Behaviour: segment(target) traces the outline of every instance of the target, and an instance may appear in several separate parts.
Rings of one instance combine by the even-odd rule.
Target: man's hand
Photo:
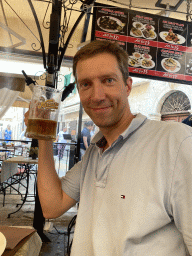
[[[40,108],[38,104],[36,104],[32,114],[33,118],[48,119],[50,118],[50,109],[48,109]],[[31,106],[31,102],[29,105],[29,109],[24,115],[24,121],[26,126],[27,126],[29,117],[29,113]]]

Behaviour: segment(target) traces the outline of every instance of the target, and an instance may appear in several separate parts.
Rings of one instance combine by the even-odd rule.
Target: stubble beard
[[[117,117],[117,114],[112,115],[105,117],[106,116],[101,117],[97,116],[95,118],[95,115],[91,115],[91,112],[90,114],[85,111],[89,116],[91,118],[95,125],[102,129],[103,127],[103,129],[108,128],[108,129],[110,128],[114,128],[114,126],[116,126],[122,117],[122,115],[118,115]]]

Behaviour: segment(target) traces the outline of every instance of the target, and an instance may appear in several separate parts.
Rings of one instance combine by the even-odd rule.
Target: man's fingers
[[[28,123],[29,111],[29,109],[24,115],[24,120],[26,127]]]

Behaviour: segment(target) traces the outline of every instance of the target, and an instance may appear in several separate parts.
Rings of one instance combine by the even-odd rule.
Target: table
[[[17,169],[18,164],[23,164],[27,165],[34,164],[38,164],[38,160],[36,158],[35,160],[29,157],[17,156],[18,157],[13,157],[5,160],[2,164],[1,177],[1,182],[3,182],[7,180],[10,177],[18,172],[18,167]]]
[[[5,237],[7,242],[6,244],[6,248],[2,256],[13,256],[11,255],[18,256],[38,256],[40,252],[42,244],[42,242],[39,236],[34,228],[29,226],[0,226],[0,232],[2,232]]]
[[[12,156],[10,157],[15,156],[16,156],[16,152],[17,154],[17,156],[27,155],[27,150],[28,152],[29,148],[28,144],[20,144],[22,145],[18,145],[10,146],[6,145],[5,147],[0,147],[0,152],[4,152],[6,153],[6,157],[7,159],[7,154],[9,154]]]
[[[21,163],[30,164],[38,164],[38,159],[33,159],[30,157],[16,156],[17,157],[13,157],[6,160],[3,162],[10,163],[14,163],[23,164]]]
[[[13,157],[3,161],[1,173],[1,182],[4,183],[8,180],[8,178],[18,173],[18,164],[23,164],[25,169],[24,171],[26,175],[26,179],[27,183],[26,187],[26,191],[22,201],[22,203],[18,209],[16,211],[9,214],[8,213],[8,217],[9,219],[10,215],[15,213],[19,211],[22,207],[26,201],[28,193],[29,183],[30,169],[30,165],[33,164],[38,164],[38,160],[36,158],[35,160],[29,157],[17,156],[18,157]]]
[[[43,242],[50,242],[50,241],[43,232],[44,222],[45,224],[45,219],[43,215],[42,210],[39,199],[38,194],[37,185],[36,187],[35,206],[33,225],[33,226],[37,231]],[[29,165],[32,164],[38,164],[38,160],[33,160],[33,159],[29,157],[18,156],[16,157],[10,158],[4,161],[4,163],[9,164],[16,164],[16,165],[20,163],[21,164],[25,163],[25,168],[27,176],[27,184],[29,184],[29,179],[30,169]],[[18,210],[14,212],[9,214],[8,217],[9,218],[11,214],[13,214],[17,212],[21,209],[27,198],[28,191],[28,187],[27,185],[26,193],[24,197],[23,202],[19,209]]]
[[[8,180],[8,178],[14,175],[18,172],[18,164],[16,163],[5,162],[7,161],[5,159],[2,163],[1,172],[1,183],[2,183]]]

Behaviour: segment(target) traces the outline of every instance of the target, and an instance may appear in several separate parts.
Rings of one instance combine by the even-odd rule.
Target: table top
[[[35,230],[31,227],[25,227],[19,226],[21,227],[11,226],[12,227],[6,226],[0,226],[0,230],[6,240],[6,248],[2,256],[14,255],[17,256],[21,255],[24,256],[38,256],[40,253],[42,242],[39,236]]]
[[[17,157],[13,157],[8,159],[3,162],[8,163],[17,163],[22,164],[20,163],[33,164],[38,164],[38,159],[33,159],[30,157],[16,156]]]
[[[14,151],[14,148],[5,148],[1,147],[3,148],[0,147],[0,151]]]

